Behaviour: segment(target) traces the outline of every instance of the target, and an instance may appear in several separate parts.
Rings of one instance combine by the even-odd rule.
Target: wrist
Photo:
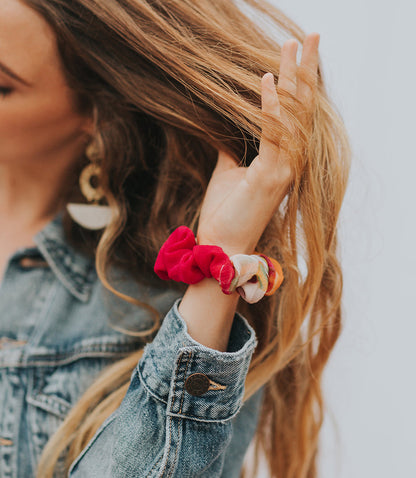
[[[256,248],[246,244],[233,244],[233,245],[222,243],[219,241],[212,240],[205,238],[197,236],[197,245],[208,245],[219,246],[224,252],[226,254],[230,257],[236,254],[252,254],[254,251]]]
[[[221,351],[226,351],[228,345],[231,328],[240,295],[235,291],[229,295],[224,294],[221,290],[216,280],[212,278],[204,278],[202,281],[188,286],[178,308],[180,313],[187,325],[189,335],[198,342],[208,347]]]
[[[258,302],[265,295],[270,295],[276,291],[283,279],[283,274],[280,264],[275,260],[253,250],[253,245],[241,244],[227,245],[222,241],[213,241],[204,236],[199,235],[200,244],[196,244],[196,239],[191,229],[186,226],[179,226],[168,238],[162,246],[156,259],[154,270],[160,278],[166,280],[171,279],[189,284],[195,284],[207,278],[213,278],[219,283],[221,291],[226,296],[236,290],[246,302],[253,303]],[[215,282],[205,280],[205,284],[212,284],[216,286]],[[190,290],[199,290],[197,287]],[[216,304],[215,300],[210,304]]]

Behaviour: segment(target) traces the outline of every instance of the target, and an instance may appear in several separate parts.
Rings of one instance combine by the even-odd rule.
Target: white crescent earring
[[[99,204],[99,202],[105,195],[103,190],[99,184],[99,179],[101,175],[102,171],[101,167],[99,163],[101,159],[101,151],[99,138],[95,138],[93,142],[89,144],[86,150],[86,155],[91,161],[81,172],[79,179],[79,183],[81,191],[84,196],[89,202],[89,204],[79,203],[68,203],[66,207],[69,214],[75,222],[87,229],[96,230],[106,227],[111,222],[111,207]],[[91,180],[94,176],[99,185],[93,186]]]

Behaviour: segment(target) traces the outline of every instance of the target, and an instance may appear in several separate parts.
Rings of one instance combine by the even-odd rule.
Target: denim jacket
[[[255,332],[244,317],[236,313],[233,322],[227,352],[223,352],[209,348],[197,342],[188,334],[186,324],[178,311],[181,296],[167,287],[163,289],[126,282],[135,297],[154,306],[161,314],[162,324],[151,342],[145,343],[142,338],[128,335],[110,325],[135,326],[138,331],[152,326],[152,319],[147,311],[119,299],[104,288],[97,276],[93,259],[73,249],[64,237],[61,212],[33,237],[36,247],[21,248],[9,257],[0,291],[0,478],[33,478],[44,445],[60,425],[71,408],[104,368],[135,350],[144,347],[144,353],[132,372],[129,388],[120,406],[102,425],[70,467],[69,478],[159,478],[211,477],[238,478],[245,453],[256,429],[261,403],[263,387],[243,404],[244,384],[251,358],[257,343]],[[58,477],[66,476],[58,468]]]

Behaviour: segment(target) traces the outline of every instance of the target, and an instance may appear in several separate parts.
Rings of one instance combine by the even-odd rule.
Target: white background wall
[[[341,113],[350,135],[354,154],[349,187],[344,203],[340,225],[344,274],[344,330],[335,348],[325,375],[325,389],[328,411],[322,434],[319,478],[399,478],[416,477],[416,384],[415,364],[416,316],[414,301],[416,296],[416,223],[415,219],[416,131],[415,29],[416,3],[412,0],[351,0],[344,2],[329,0],[274,0],[275,4],[299,24],[306,33],[316,31],[320,33],[320,50],[324,75],[330,94]]]

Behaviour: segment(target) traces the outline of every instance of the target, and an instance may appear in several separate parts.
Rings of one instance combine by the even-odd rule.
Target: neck
[[[73,161],[40,163],[34,161],[30,163],[20,164],[0,163],[0,224],[8,226],[1,227],[0,238],[26,231],[34,231],[47,222],[65,206],[67,195],[73,183],[74,171]]]

